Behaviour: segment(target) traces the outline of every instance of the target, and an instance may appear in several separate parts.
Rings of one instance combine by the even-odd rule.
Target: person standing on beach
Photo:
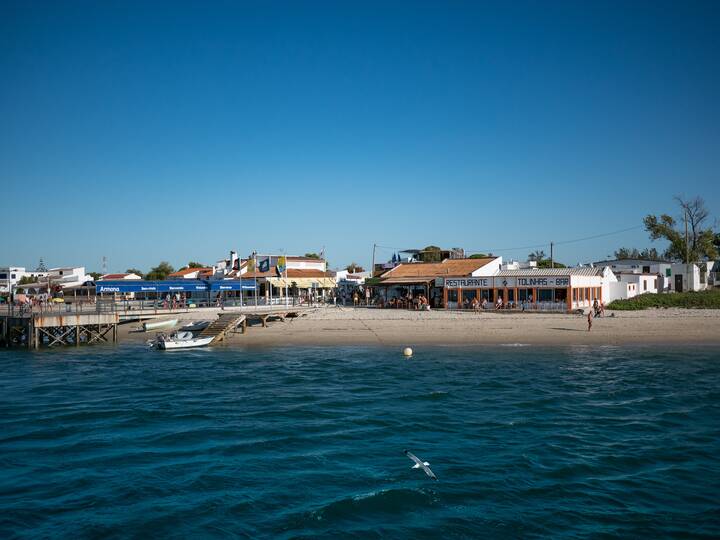
[[[592,308],[591,310],[589,310],[587,318],[588,326],[588,332],[591,331],[593,314]]]

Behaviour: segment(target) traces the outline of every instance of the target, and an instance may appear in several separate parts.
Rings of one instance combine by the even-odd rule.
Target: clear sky
[[[533,244],[581,238],[641,225],[644,214],[673,211],[673,194],[702,195],[716,218],[720,213],[720,2],[576,2],[205,2],[5,1],[0,20],[0,226],[0,263],[34,267],[41,256],[49,266],[80,265],[99,271],[103,254],[111,271],[148,267],[166,259],[178,268],[189,260],[211,263],[234,249],[244,255],[253,250],[300,254],[325,248],[331,265],[369,264],[374,242],[390,247],[457,246],[524,259]],[[556,259],[568,263],[603,258],[619,246],[643,248],[652,245],[641,228],[612,236],[557,246]]]

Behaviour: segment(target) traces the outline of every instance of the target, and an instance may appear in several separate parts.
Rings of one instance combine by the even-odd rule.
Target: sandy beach
[[[265,329],[258,322],[250,325],[245,333],[230,333],[223,346],[289,346],[386,345],[390,346],[520,344],[536,345],[697,343],[702,344],[720,344],[720,311],[712,310],[665,309],[638,311],[608,312],[605,317],[594,319],[592,331],[588,332],[586,317],[577,315],[538,313],[477,313],[439,310],[428,312],[339,307],[315,309],[298,318],[271,321]],[[155,334],[132,332],[138,325],[131,323],[121,327],[120,342],[146,340]]]

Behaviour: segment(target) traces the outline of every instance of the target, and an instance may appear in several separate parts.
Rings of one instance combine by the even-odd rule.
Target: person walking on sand
[[[589,310],[587,317],[588,327],[588,332],[591,331],[592,324],[593,314],[592,310]]]

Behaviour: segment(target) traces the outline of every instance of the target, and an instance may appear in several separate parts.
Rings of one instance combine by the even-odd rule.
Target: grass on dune
[[[643,294],[627,300],[616,300],[607,305],[607,308],[613,310],[639,310],[655,308],[683,308],[706,309],[720,309],[720,289],[714,289],[705,291],[693,292],[649,294]]]

